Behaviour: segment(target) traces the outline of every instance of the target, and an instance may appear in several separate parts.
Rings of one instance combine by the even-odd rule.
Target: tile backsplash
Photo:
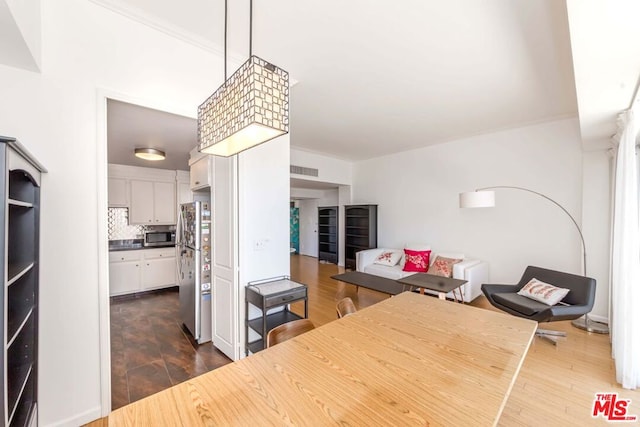
[[[128,220],[128,208],[108,208],[108,239],[111,240],[130,239],[143,238],[144,232],[147,231],[148,227],[144,225],[129,225]]]

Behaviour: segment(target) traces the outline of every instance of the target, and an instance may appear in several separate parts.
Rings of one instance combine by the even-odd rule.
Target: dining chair
[[[355,313],[357,310],[351,298],[350,297],[346,297],[337,302],[336,309],[339,318]]]
[[[288,322],[278,326],[270,330],[267,335],[267,348],[309,331],[315,328],[314,324],[308,319],[301,319],[289,322]]]

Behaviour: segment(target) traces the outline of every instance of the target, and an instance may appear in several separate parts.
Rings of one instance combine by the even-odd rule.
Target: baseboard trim
[[[82,413],[54,423],[48,424],[42,424],[51,427],[75,427],[83,425],[96,420],[102,418],[101,413],[101,406],[96,407]],[[42,419],[40,415],[40,422]]]

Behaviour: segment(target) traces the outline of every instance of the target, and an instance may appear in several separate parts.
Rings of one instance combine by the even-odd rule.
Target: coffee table
[[[356,271],[348,272],[331,276],[332,279],[355,285],[357,293],[358,287],[363,287],[392,295],[396,295],[401,293],[405,290],[403,285],[398,284],[396,280],[386,278],[365,273]]]
[[[468,281],[458,279],[450,278],[424,273],[417,273],[397,280],[398,283],[414,287],[420,288],[420,293],[424,293],[424,288],[438,292],[438,297],[443,300],[446,299],[446,295],[448,292],[452,292],[456,301],[462,303],[463,299],[462,290],[459,288]],[[456,291],[457,289],[460,293],[460,298],[459,300]]]

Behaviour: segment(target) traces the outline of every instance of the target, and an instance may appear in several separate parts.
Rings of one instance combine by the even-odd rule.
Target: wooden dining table
[[[412,425],[489,426],[497,424],[536,330],[536,322],[492,311],[454,303],[414,293],[406,292],[329,323],[297,337],[118,409],[109,416],[109,426],[131,426],[320,425]]]

